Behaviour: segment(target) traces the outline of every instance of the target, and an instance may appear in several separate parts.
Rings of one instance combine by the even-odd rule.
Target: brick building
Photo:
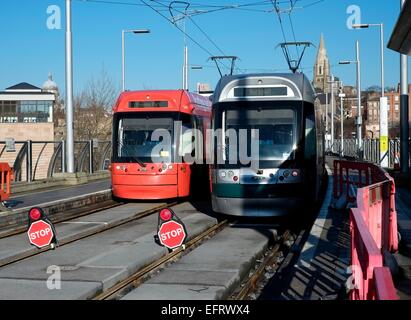
[[[50,74],[49,79],[44,83],[42,88],[23,82],[10,87],[0,92],[0,162],[7,162],[13,166],[21,148],[23,147],[23,143],[15,143],[15,151],[5,148],[3,141],[12,139],[16,142],[23,142],[28,140],[37,141],[54,141],[53,109],[58,93],[58,88]],[[46,178],[49,164],[54,151],[54,143],[35,143],[32,148],[32,157],[33,161],[32,168],[36,179]],[[22,173],[26,170],[24,161],[23,160]],[[24,179],[26,175],[22,174],[21,178]]]

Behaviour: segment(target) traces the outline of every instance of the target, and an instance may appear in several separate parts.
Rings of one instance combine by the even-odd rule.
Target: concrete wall
[[[54,141],[54,123],[0,123],[0,142],[7,138],[13,138],[17,141],[24,141],[28,140],[37,141]],[[47,177],[47,173],[50,161],[54,151],[55,145],[53,144],[33,143],[32,152],[33,158],[32,162],[33,176],[35,170],[35,179],[43,179]],[[15,160],[23,144],[16,144],[16,152],[7,152],[3,149],[4,145],[0,144],[0,162],[8,162],[10,166],[13,166]],[[26,180],[26,166],[24,161],[22,168],[22,180]]]

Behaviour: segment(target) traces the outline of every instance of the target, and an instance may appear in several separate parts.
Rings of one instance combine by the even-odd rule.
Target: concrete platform
[[[85,184],[74,187],[66,187],[45,191],[41,191],[13,197],[8,203],[13,203],[14,206],[5,211],[0,211],[0,238],[18,232],[23,232],[27,229],[28,221],[28,209],[34,206],[41,206],[52,222],[74,218],[87,211],[98,208],[115,204],[112,198],[109,180],[105,180],[88,184]]]
[[[218,300],[227,299],[234,290],[248,274],[250,269],[258,258],[263,254],[269,243],[273,241],[277,231],[262,227],[241,227],[241,225],[234,225],[225,229],[209,240],[174,263],[168,266],[157,275],[130,292],[121,299],[126,300],[209,300]]]
[[[152,210],[164,206],[166,203],[134,203],[124,205],[111,209],[105,210],[65,222],[60,223],[55,225],[56,229],[56,236],[60,245],[64,244],[113,227],[130,220],[147,210]],[[40,250],[30,244],[26,233],[20,234],[0,239],[0,267],[11,262],[28,256]]]
[[[51,295],[56,294],[61,299],[87,299],[124,279],[131,274],[169,252],[154,242],[158,216],[154,214],[138,220],[72,243],[64,246],[0,268],[0,298],[5,299],[46,299]],[[173,208],[186,225],[189,237],[194,237],[202,231],[217,223],[215,219],[199,212],[187,202]],[[48,277],[47,268],[53,265],[59,266],[61,270],[61,290],[49,290],[45,288]],[[32,284],[43,288],[37,292],[33,290],[24,291],[24,287]]]
[[[105,179],[80,185],[72,186],[62,186],[54,187],[48,190],[38,191],[34,190],[24,194],[20,194],[12,196],[7,202],[13,205],[10,209],[14,210],[23,208],[27,208],[54,201],[73,198],[79,196],[105,190],[109,190],[111,187],[111,179]]]
[[[396,205],[398,229],[400,233],[401,237],[399,248],[399,252],[394,256],[398,264],[399,269],[399,273],[395,279],[394,279],[397,290],[401,300],[411,300],[411,189],[404,187],[396,187]]]
[[[406,255],[411,257],[411,190],[409,189],[398,187],[400,188],[396,188],[396,202],[397,216],[398,228],[401,235],[401,252]]]
[[[350,261],[350,250],[349,218],[347,210],[338,210],[330,208],[332,197],[332,188],[333,178],[329,170],[328,186],[323,204],[308,236],[300,235],[289,254],[268,286],[259,299],[266,300],[304,300],[335,299],[344,293],[344,285],[349,276],[347,271]]]

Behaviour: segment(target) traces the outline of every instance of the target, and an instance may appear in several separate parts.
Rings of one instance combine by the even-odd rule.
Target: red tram
[[[193,178],[207,177],[205,163],[205,146],[204,139],[206,130],[210,128],[211,110],[211,103],[209,99],[200,95],[181,90],[152,90],[148,91],[133,91],[123,92],[118,99],[113,109],[113,151],[111,167],[112,187],[113,196],[126,199],[165,199],[190,196],[190,181],[199,181]],[[194,165],[184,161],[188,155],[195,160]]]

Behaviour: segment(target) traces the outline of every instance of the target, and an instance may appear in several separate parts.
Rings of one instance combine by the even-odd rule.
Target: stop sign
[[[53,239],[54,235],[52,228],[50,224],[42,220],[37,221],[31,224],[29,229],[27,233],[29,238],[30,243],[34,245],[39,248],[41,248],[50,244],[52,239]]]
[[[186,233],[184,229],[183,225],[173,220],[171,220],[162,224],[159,229],[158,234],[159,239],[162,245],[166,246],[167,248],[172,249],[178,247],[182,245],[186,237]]]

